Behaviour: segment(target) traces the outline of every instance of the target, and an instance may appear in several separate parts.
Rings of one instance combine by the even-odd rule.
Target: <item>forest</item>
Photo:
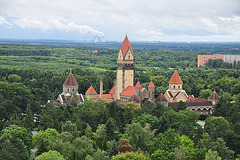
[[[4,42],[0,40],[0,155],[0,159],[32,159],[33,153],[29,150],[37,147],[36,160],[50,159],[71,160],[77,159],[96,160],[122,160],[126,159],[159,160],[222,160],[239,159],[240,153],[240,63],[229,64],[219,60],[209,60],[205,67],[197,68],[197,54],[240,54],[239,43],[215,43],[211,44],[205,43],[142,43],[138,42],[132,43],[135,56],[136,69],[135,74],[135,82],[139,81],[143,87],[147,87],[151,80],[155,86],[155,98],[168,89],[168,82],[175,70],[177,70],[183,82],[183,89],[190,95],[207,99],[215,89],[220,97],[211,116],[199,116],[197,112],[186,109],[185,102],[180,102],[176,107],[168,108],[160,103],[154,103],[148,102],[141,106],[130,101],[121,107],[114,102],[109,103],[105,98],[97,101],[87,101],[83,104],[63,105],[53,106],[46,101],[56,99],[58,95],[62,93],[62,85],[71,69],[79,85],[79,93],[84,94],[92,84],[99,94],[99,82],[103,81],[104,93],[108,93],[114,85],[116,74],[117,56],[121,43],[97,43],[43,42],[10,41]],[[199,121],[205,121],[204,129],[199,125]],[[36,136],[32,136],[31,131],[37,131]]]

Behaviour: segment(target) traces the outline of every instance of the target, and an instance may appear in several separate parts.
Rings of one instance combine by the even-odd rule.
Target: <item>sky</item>
[[[127,33],[130,41],[221,41],[240,41],[240,0],[0,0],[0,39],[4,38],[11,39],[48,39],[71,40],[79,41],[88,40],[94,40],[95,36],[108,41],[122,41]]]

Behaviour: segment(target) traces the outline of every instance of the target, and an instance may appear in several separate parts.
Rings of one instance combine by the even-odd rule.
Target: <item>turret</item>
[[[152,101],[154,101],[155,93],[155,87],[152,81],[151,81],[148,86],[149,96]]]

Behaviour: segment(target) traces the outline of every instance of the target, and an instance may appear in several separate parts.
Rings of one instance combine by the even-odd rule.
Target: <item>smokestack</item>
[[[100,98],[103,98],[103,82],[100,82]]]

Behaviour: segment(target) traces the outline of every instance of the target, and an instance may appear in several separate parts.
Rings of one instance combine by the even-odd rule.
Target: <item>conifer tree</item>
[[[31,130],[32,130],[35,124],[34,123],[34,118],[32,114],[31,107],[29,104],[27,105],[26,114],[23,120],[24,121],[23,124],[26,129]]]
[[[113,156],[117,155],[118,154],[118,150],[116,141],[114,140],[111,145],[111,147],[108,154],[110,158]]]

